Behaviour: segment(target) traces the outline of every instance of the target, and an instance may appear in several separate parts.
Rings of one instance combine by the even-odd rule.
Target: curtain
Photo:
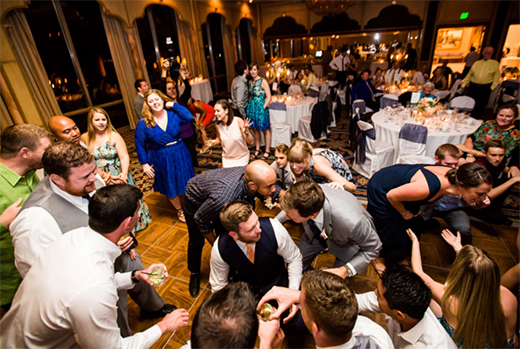
[[[234,65],[237,60],[236,51],[235,49],[236,45],[232,29],[225,24],[225,19],[222,15],[221,21],[221,25],[223,41],[226,69],[228,86],[228,90],[232,89],[231,88],[232,82],[235,76]]]
[[[193,77],[200,75],[207,76],[207,72],[205,72],[201,69],[198,51],[198,46],[196,43],[195,33],[185,21],[181,20],[176,10],[175,13],[175,20],[177,28],[179,46],[180,50],[180,57],[186,59],[188,69]]]
[[[7,127],[14,124],[13,120],[6,105],[2,96],[0,94],[0,129],[3,130]]]
[[[18,9],[9,12],[6,18],[8,33],[25,75],[37,109],[42,119],[47,123],[50,117],[62,114],[52,89],[49,84],[49,79],[41,59],[24,13],[22,9]]]
[[[136,79],[131,59],[132,55],[128,44],[128,40],[122,22],[112,16],[106,15],[102,10],[102,17],[107,38],[116,73],[121,91],[130,127],[134,129],[139,119],[133,108],[133,103],[136,93],[134,85]]]

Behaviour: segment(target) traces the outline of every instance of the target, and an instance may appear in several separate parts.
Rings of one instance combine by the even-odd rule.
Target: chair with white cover
[[[356,99],[358,100],[353,101],[352,106],[352,117],[354,117],[357,111],[358,110],[359,110],[359,114],[361,114],[365,113],[367,108],[366,105],[365,101],[361,99]]]
[[[390,94],[385,94],[381,97],[380,102],[380,109],[383,109],[388,106],[392,106],[398,103],[399,101],[398,96],[397,96]]]
[[[360,174],[367,178],[369,178],[378,171],[383,168],[393,165],[392,160],[394,156],[395,149],[393,145],[377,140],[374,127],[369,123],[368,123],[361,120],[357,122],[358,130],[358,145],[356,150],[355,159],[352,168]]]
[[[269,106],[270,119],[270,123],[285,123],[287,120],[287,108],[285,103],[279,102],[272,102]]]
[[[450,96],[450,91],[446,90],[441,90],[443,91],[439,91],[435,93],[434,92],[434,96],[438,98],[442,101],[443,100],[449,96]]]
[[[426,149],[426,143],[428,135],[428,130],[426,126],[411,124],[405,124],[401,129],[399,135],[399,151],[397,161],[398,164],[435,164],[434,160],[426,156],[425,157]]]
[[[463,111],[470,112],[472,111],[475,105],[475,101],[472,97],[466,96],[460,96],[452,99],[449,104],[448,107],[451,109],[457,108],[459,111]]]
[[[291,128],[290,124],[283,122],[285,123],[271,123],[271,137],[272,135],[271,143],[271,147],[275,147],[279,144],[283,143],[290,147],[291,143]]]
[[[291,95],[295,95],[297,93],[301,93],[302,91],[300,86],[298,85],[291,85],[288,90],[288,94]]]
[[[320,89],[319,84],[315,83],[311,85],[308,90],[308,96],[311,97],[315,98],[319,98],[320,93]]]
[[[458,90],[459,89],[462,82],[462,79],[457,79],[452,85],[451,89],[450,90],[450,99],[453,99]]]

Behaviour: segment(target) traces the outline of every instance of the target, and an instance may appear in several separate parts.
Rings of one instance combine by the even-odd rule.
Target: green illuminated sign
[[[469,14],[469,12],[465,12],[461,14],[460,17],[461,20],[466,19],[468,18]]]

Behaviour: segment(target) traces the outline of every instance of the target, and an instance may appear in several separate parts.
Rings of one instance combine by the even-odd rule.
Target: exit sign
[[[469,12],[465,12],[460,15],[460,20],[467,19],[469,15]]]

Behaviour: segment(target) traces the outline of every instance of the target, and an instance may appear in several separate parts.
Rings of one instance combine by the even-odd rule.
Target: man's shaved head
[[[271,168],[265,161],[257,160],[252,162],[247,166],[245,171],[244,178],[247,183],[249,188],[253,193],[257,193],[263,196],[271,196],[275,190],[274,185],[276,181],[276,174],[273,168]]]
[[[79,143],[81,134],[79,129],[73,120],[65,116],[52,116],[48,122],[50,130],[58,141],[69,141],[75,143]]]

